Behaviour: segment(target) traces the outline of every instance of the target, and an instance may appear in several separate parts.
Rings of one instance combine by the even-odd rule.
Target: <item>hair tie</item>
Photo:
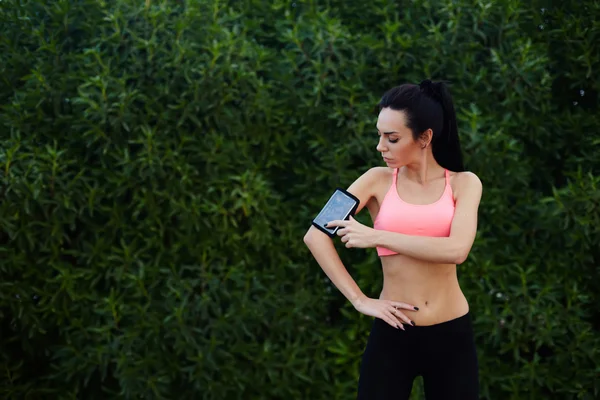
[[[442,96],[440,92],[440,83],[435,83],[428,79],[424,79],[419,85],[419,88],[420,86],[422,92],[423,92],[431,98],[441,103],[442,101]]]
[[[432,81],[428,79],[424,79],[419,85],[419,87],[423,90],[430,90],[432,86]]]

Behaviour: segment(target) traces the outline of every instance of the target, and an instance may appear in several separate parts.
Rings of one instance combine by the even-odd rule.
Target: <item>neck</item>
[[[404,174],[406,178],[419,184],[426,185],[432,180],[444,176],[444,168],[440,166],[434,158],[432,153],[429,149],[422,155],[421,159],[413,163],[407,164],[404,169]]]

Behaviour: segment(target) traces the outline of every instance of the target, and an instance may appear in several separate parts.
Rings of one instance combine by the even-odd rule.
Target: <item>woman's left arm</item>
[[[373,230],[372,235],[372,247],[384,247],[404,255],[432,262],[459,264],[463,263],[467,258],[476,236],[478,219],[477,215],[482,193],[482,184],[479,178],[472,172],[462,172],[458,178],[456,196],[456,207],[449,237],[437,237],[415,236],[386,231]]]

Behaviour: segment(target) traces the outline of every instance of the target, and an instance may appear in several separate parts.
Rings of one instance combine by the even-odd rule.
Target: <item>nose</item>
[[[382,153],[383,152],[387,150],[383,144],[382,142],[383,136],[380,136],[376,148],[377,151]]]

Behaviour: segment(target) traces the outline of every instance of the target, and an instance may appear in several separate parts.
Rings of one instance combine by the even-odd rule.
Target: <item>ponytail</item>
[[[455,172],[460,172],[465,171],[458,132],[458,128],[456,114],[452,98],[449,90],[445,82],[433,82],[427,79],[418,84],[421,92],[437,102],[442,107],[443,113],[443,124],[440,132],[435,132],[432,141],[432,152],[435,159],[442,167]]]

